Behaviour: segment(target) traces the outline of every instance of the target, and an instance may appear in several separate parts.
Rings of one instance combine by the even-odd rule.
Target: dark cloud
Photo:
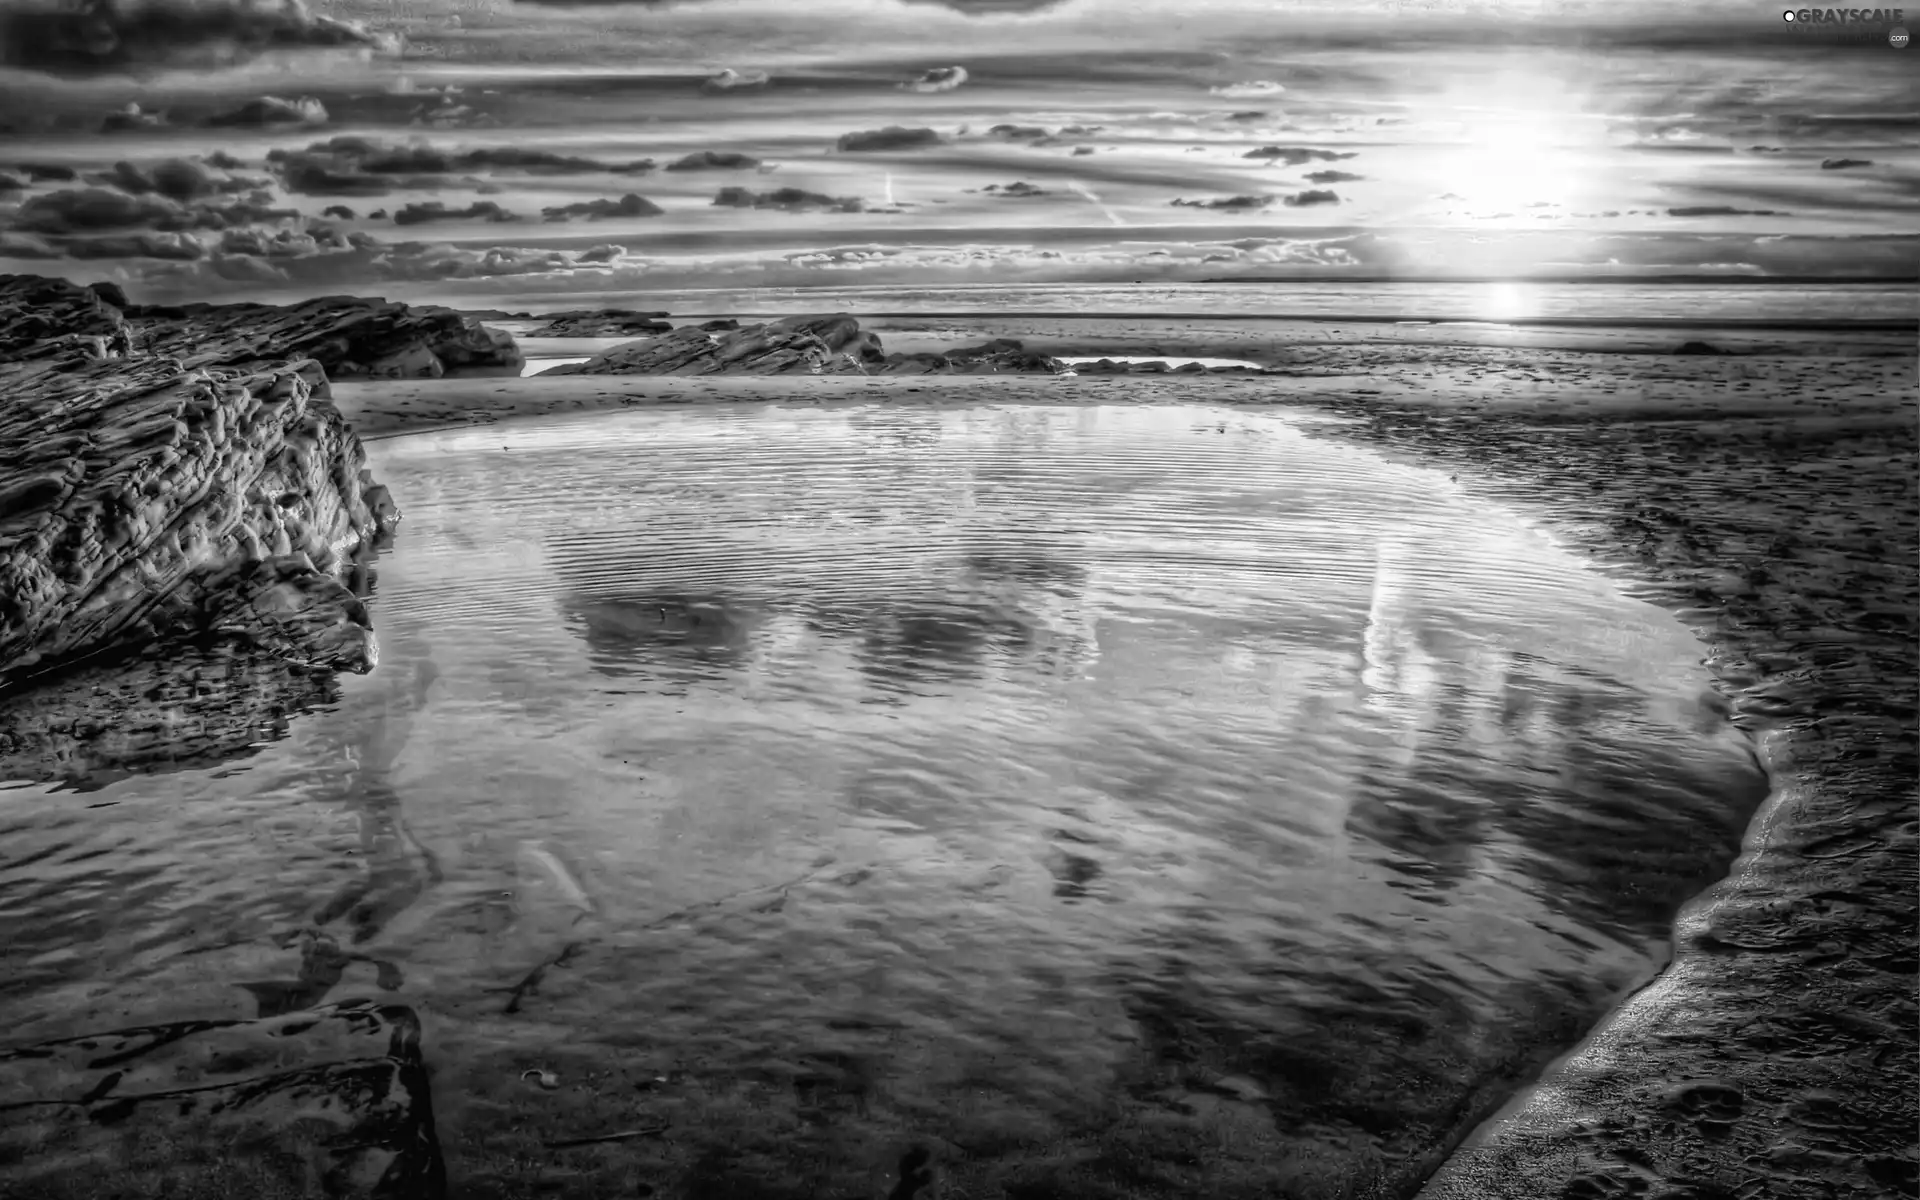
[[[445,176],[478,171],[523,171],[533,173],[589,173],[638,174],[654,170],[655,162],[650,158],[619,164],[521,147],[486,147],[451,153],[425,142],[393,143],[353,136],[340,136],[299,149],[277,149],[267,153],[268,168],[278,173],[287,191],[320,196],[383,196],[396,187],[436,188],[448,185]]]
[[[0,170],[0,194],[25,190],[29,185],[29,180]]]
[[[1310,183],[1325,184],[1360,181],[1365,178],[1361,175],[1340,170],[1331,170],[1312,171],[1305,176]]]
[[[224,204],[186,204],[157,194],[135,195],[119,190],[88,188],[70,189],[28,198],[13,215],[12,227],[19,231],[57,235],[126,230],[139,230],[174,233],[195,230],[219,230],[257,223],[298,218],[297,211],[272,207],[265,193]]]
[[[964,84],[970,75],[963,66],[933,67],[922,72],[900,85],[903,90],[925,93],[935,93],[951,91]]]
[[[270,51],[335,48],[357,48],[386,52],[394,49],[393,43],[355,23],[310,13],[300,0],[265,5],[247,0],[82,0],[78,3],[56,4],[41,1],[0,13],[0,62],[50,73],[81,75],[163,66],[223,66],[248,61]]]
[[[356,215],[352,209],[343,205],[330,205],[322,210],[322,217],[331,217],[346,220],[356,220]]]
[[[130,232],[64,240],[58,244],[68,258],[84,260],[131,258],[146,258],[177,261],[192,261],[205,257],[206,251],[200,240],[184,233]]]
[[[1843,157],[1822,160],[1820,167],[1824,170],[1837,170],[1874,166],[1871,160],[1847,158]]]
[[[661,215],[664,210],[652,202],[634,193],[627,193],[617,201],[604,198],[542,209],[542,217],[548,221],[565,221],[577,216],[591,219],[640,218]]]
[[[1791,214],[1779,210],[1757,209],[1745,209],[1724,205],[1702,205],[1694,206],[1669,207],[1666,211],[1667,216],[1685,218],[1730,216],[1786,216]]]
[[[1262,195],[1238,195],[1229,197],[1201,200],[1176,199],[1170,202],[1174,206],[1203,208],[1214,210],[1245,211],[1267,207],[1273,203],[1273,197]]]
[[[759,70],[741,71],[726,67],[702,81],[702,90],[711,93],[719,93],[764,88],[770,81],[769,73]]]
[[[1025,198],[1052,195],[1046,190],[1025,181],[1017,181],[1004,187],[996,184],[986,185],[981,191],[996,194],[1003,197]]]
[[[1357,157],[1357,152],[1339,152],[1300,147],[1285,147],[1268,145],[1245,153],[1242,157],[1249,159],[1262,159],[1295,167],[1311,161],[1339,161]]]
[[[268,181],[239,178],[216,172],[204,163],[184,158],[171,158],[146,167],[139,167],[125,161],[118,162],[108,171],[89,177],[89,182],[116,187],[135,195],[157,194],[177,201],[188,201],[223,194],[240,194],[265,187]]]
[[[847,133],[838,138],[835,148],[841,152],[862,152],[920,148],[942,144],[944,140],[934,129],[887,126],[880,129]]]
[[[863,201],[857,197],[835,197],[794,187],[785,187],[759,194],[743,187],[731,186],[720,189],[711,203],[715,206],[800,211],[812,208],[822,208],[845,212],[859,212],[865,207]]]
[[[329,115],[324,105],[316,98],[306,97],[290,100],[274,96],[263,96],[245,102],[236,108],[207,117],[206,124],[213,127],[265,128],[287,125],[321,125],[329,121]]]
[[[1308,189],[1283,197],[1283,204],[1294,207],[1338,203],[1340,199],[1335,191],[1327,189]]]
[[[519,215],[508,211],[493,201],[475,201],[463,209],[454,209],[439,201],[409,203],[393,213],[393,222],[404,226],[444,220],[470,220],[479,219],[494,223],[514,222],[522,219]]]
[[[190,220],[189,212],[179,203],[161,197],[135,196],[121,191],[98,188],[67,190],[31,197],[23,203],[13,218],[13,227],[20,231],[56,234],[136,228],[183,229]]]
[[[687,171],[717,169],[750,169],[761,165],[760,160],[739,152],[702,150],[687,155],[665,166],[667,171]]]
[[[100,131],[105,134],[142,131],[164,127],[167,123],[164,115],[143,110],[138,102],[129,102],[124,108],[107,115],[101,122]]]

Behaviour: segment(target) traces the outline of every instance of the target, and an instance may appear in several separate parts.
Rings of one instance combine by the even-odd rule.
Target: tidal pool
[[[1296,417],[1201,407],[740,406],[628,411],[392,438],[369,449],[406,517],[372,594],[384,659],[244,758],[63,788],[30,781],[0,794],[0,1024],[16,1043],[155,1020],[250,1016],[359,995],[405,1002],[421,1012],[439,1134],[456,1196],[912,1196],[891,1186],[904,1155],[922,1149],[946,1197],[1359,1197],[1409,1194],[1457,1138],[1661,965],[1673,910],[1727,868],[1767,783],[1745,742],[1706,701],[1699,646],[1671,616],[1628,598],[1516,519],[1477,508],[1439,476],[1310,437]],[[646,1135],[562,1150],[542,1143],[635,1129]]]

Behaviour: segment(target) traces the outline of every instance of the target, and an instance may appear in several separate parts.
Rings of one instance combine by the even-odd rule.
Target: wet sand
[[[1911,336],[1806,337],[1755,355],[1680,357],[1633,352],[1396,343],[1315,347],[1314,359],[1265,377],[502,378],[335,386],[336,400],[365,437],[635,405],[702,403],[1149,403],[1183,401],[1271,406],[1337,417],[1315,431],[1453,473],[1468,492],[1515,509],[1699,631],[1739,725],[1754,735],[1777,787],[1731,876],[1687,907],[1677,924],[1674,963],[1455,1154],[1421,1193],[1431,1198],[1661,1195],[1804,1197],[1912,1194],[1920,1173],[1913,1132],[1920,1124],[1920,1009],[1915,1006],[1916,834],[1916,612],[1920,607],[1917,411]],[[1153,353],[1253,355],[1244,341],[1162,330]]]

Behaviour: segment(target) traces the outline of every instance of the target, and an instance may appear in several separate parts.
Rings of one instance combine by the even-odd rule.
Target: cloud
[[[1672,217],[1689,218],[1727,216],[1787,216],[1791,214],[1782,211],[1762,209],[1745,209],[1724,205],[1691,206],[1671,207],[1666,210],[1666,214]]]
[[[1243,211],[1267,207],[1273,203],[1274,197],[1262,195],[1237,195],[1229,197],[1201,201],[1201,200],[1176,199],[1170,202],[1173,206],[1192,207],[1219,210]]]
[[[1242,157],[1248,159],[1263,159],[1295,167],[1311,161],[1339,161],[1357,157],[1357,152],[1340,152],[1301,147],[1285,147],[1269,145],[1245,153]]]
[[[389,54],[397,48],[393,40],[373,33],[357,23],[309,13],[302,0],[284,0],[271,6],[244,0],[87,0],[59,6],[42,0],[0,14],[0,62],[50,73],[88,75],[142,68],[230,66],[249,61],[269,52],[347,48]]]
[[[1318,184],[1326,184],[1359,181],[1365,178],[1361,175],[1340,170],[1330,170],[1313,171],[1306,175],[1307,181]]]
[[[702,90],[709,92],[726,92],[757,89],[767,86],[771,79],[765,70],[751,70],[741,71],[730,68],[725,68],[706,78],[702,84]]]
[[[482,219],[494,223],[516,222],[522,219],[519,215],[508,211],[493,201],[474,201],[463,209],[454,209],[439,201],[408,203],[393,213],[394,224],[405,226],[437,221]]]
[[[709,150],[691,153],[667,165],[665,170],[678,172],[717,169],[729,170],[754,168],[761,165],[760,160],[739,152]]]
[[[842,135],[836,142],[836,149],[841,152],[862,152],[917,148],[942,144],[944,139],[931,128],[911,128],[891,125],[875,130],[853,132]]]
[[[762,193],[756,193],[744,187],[730,186],[719,190],[712,202],[712,206],[800,211],[811,208],[824,208],[842,212],[859,212],[865,207],[860,197],[835,197],[794,187],[785,187]]]
[[[546,221],[559,221],[581,216],[591,219],[636,218],[658,216],[664,212],[658,205],[634,193],[627,193],[617,201],[601,198],[583,202],[544,208],[541,213]]]
[[[236,108],[208,117],[205,124],[214,127],[266,128],[288,125],[321,125],[329,121],[329,112],[319,100],[309,96],[291,100],[269,95],[247,101]]]
[[[1218,96],[1240,98],[1252,98],[1278,95],[1285,92],[1286,88],[1277,82],[1266,80],[1256,80],[1211,87],[1210,93]]]
[[[132,232],[66,240],[59,245],[67,257],[77,259],[147,258],[180,261],[192,261],[203,257],[206,252],[202,242],[186,233]]]
[[[939,93],[952,91],[966,83],[969,77],[967,70],[961,66],[928,68],[914,78],[900,85],[903,90],[924,93]]]
[[[1336,192],[1329,189],[1308,189],[1283,197],[1283,204],[1294,207],[1339,203],[1340,199]]]
[[[110,170],[89,177],[90,182],[116,187],[135,195],[156,194],[178,201],[188,201],[216,195],[244,193],[266,187],[267,181],[234,177],[223,172],[218,174],[206,164],[188,158],[170,158],[143,168],[125,161],[117,162]]]
[[[546,174],[641,174],[655,169],[652,158],[617,164],[528,147],[484,147],[458,152],[445,151],[425,141],[399,143],[342,135],[298,149],[274,149],[267,154],[268,169],[276,172],[289,192],[322,196],[380,196],[396,188],[435,188],[447,186],[446,176],[482,171]]]
[[[62,191],[31,197],[22,204],[13,219],[12,226],[20,231],[55,234],[136,228],[182,228],[190,219],[187,210],[177,202],[161,197],[134,196],[118,190],[89,188]]]
[[[1841,157],[1822,160],[1820,166],[1822,170],[1837,170],[1867,167],[1874,165],[1872,160],[1858,159]]]

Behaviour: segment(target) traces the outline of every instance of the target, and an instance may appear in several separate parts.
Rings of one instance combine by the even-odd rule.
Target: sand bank
[[[777,378],[595,377],[455,380],[335,387],[340,406],[365,436],[638,405],[702,403],[1218,403],[1272,406],[1345,418],[1315,429],[1457,474],[1468,491],[1515,508],[1699,630],[1740,725],[1755,735],[1778,786],[1732,875],[1682,912],[1672,965],[1455,1155],[1424,1191],[1431,1200],[1573,1196],[1814,1196],[1911,1194],[1920,1173],[1912,1132],[1920,1123],[1920,1009],[1916,1009],[1916,739],[1920,513],[1914,365],[1911,356],[1680,357],[1497,348],[1370,345],[1335,348],[1287,377],[1005,377]]]

